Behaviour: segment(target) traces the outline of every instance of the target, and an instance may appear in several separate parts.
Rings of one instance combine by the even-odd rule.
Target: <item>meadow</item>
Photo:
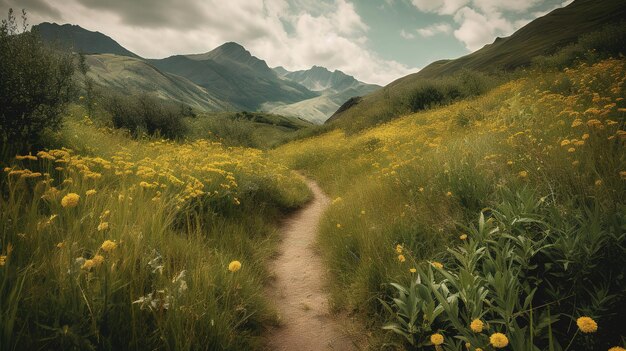
[[[51,349],[78,350],[99,349],[172,350],[211,349],[238,350],[258,347],[263,327],[276,323],[275,313],[262,294],[262,286],[268,275],[264,263],[273,253],[278,219],[308,199],[309,193],[301,179],[284,167],[270,160],[260,150],[225,146],[216,142],[201,140],[180,143],[152,138],[131,139],[129,133],[93,123],[81,108],[74,108],[56,139],[66,147],[16,156],[5,165],[0,180],[2,190],[0,222],[2,228],[0,280],[1,350]]]
[[[321,224],[320,246],[332,275],[333,305],[369,320],[374,334],[372,345],[401,349],[490,350],[508,345],[512,350],[597,350],[623,344],[624,280],[626,165],[624,142],[626,62],[621,57],[559,70],[522,72],[519,78],[503,84],[483,95],[413,114],[348,135],[340,128],[316,137],[293,142],[271,151],[273,157],[317,180],[334,199]],[[590,317],[597,328],[576,328],[579,317]],[[377,332],[383,326],[388,334]],[[488,337],[497,334],[495,342]]]

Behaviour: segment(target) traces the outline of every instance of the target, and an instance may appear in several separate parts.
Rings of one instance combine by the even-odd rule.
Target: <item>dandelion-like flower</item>
[[[102,222],[98,225],[97,230],[100,231],[104,231],[109,229],[109,223],[107,222]]]
[[[242,265],[240,261],[235,260],[235,261],[230,262],[230,263],[228,266],[228,270],[232,272],[236,272],[236,271],[240,270]]]
[[[399,244],[397,244],[395,249],[398,254],[401,254],[403,251],[403,246]]]
[[[109,240],[105,240],[101,246],[101,249],[106,252],[110,252],[114,250],[117,246],[117,244],[113,241]]]
[[[614,346],[616,347],[612,347],[607,351],[626,351],[626,349],[623,348],[618,346]]]
[[[443,264],[439,262],[435,261],[431,262],[431,264],[435,267],[439,269],[442,269],[443,268]]]
[[[405,256],[401,254],[399,255],[397,256],[399,257],[397,257],[400,262],[405,262],[406,260]]]
[[[438,333],[435,333],[430,336],[430,341],[435,345],[439,345],[443,344],[444,340],[444,336]]]
[[[586,333],[592,333],[596,332],[598,327],[596,322],[591,318],[586,316],[582,316],[584,317],[579,317],[576,322],[577,325],[581,332]]]
[[[4,266],[6,264],[7,256],[5,255],[0,255],[0,266]]]
[[[408,270],[412,273],[416,273],[417,269],[416,271],[416,268],[411,268]]]
[[[480,319],[474,319],[470,324],[470,326],[471,330],[477,333],[483,332],[484,324]]]
[[[91,189],[86,191],[86,196],[91,196],[96,194],[98,192],[94,189]]]
[[[519,177],[522,178],[527,178],[528,176],[528,172],[523,170],[524,171],[520,171],[518,174]]]
[[[467,234],[461,234],[459,237],[460,240],[467,240],[468,237]]]
[[[503,348],[507,346],[509,342],[509,341],[505,334],[501,333],[495,333],[490,336],[490,341],[491,345],[495,348]]]
[[[74,193],[69,193],[63,197],[61,201],[61,205],[65,208],[69,208],[76,207],[78,204],[80,200],[80,196],[78,194]]]

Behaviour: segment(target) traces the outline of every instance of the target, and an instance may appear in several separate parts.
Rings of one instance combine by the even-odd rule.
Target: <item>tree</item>
[[[22,10],[22,27],[20,32],[13,10],[9,9],[7,20],[1,21],[0,30],[0,142],[15,149],[23,149],[38,145],[41,141],[41,137],[46,130],[58,130],[61,124],[63,109],[71,97],[74,86],[73,78],[74,66],[72,55],[68,53],[63,53],[43,45],[37,33],[27,30],[26,12]]]

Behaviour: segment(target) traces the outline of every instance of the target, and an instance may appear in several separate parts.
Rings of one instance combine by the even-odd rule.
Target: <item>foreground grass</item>
[[[261,294],[262,282],[267,276],[263,263],[272,254],[277,220],[284,213],[301,205],[310,196],[305,184],[287,169],[271,161],[259,150],[225,147],[218,143],[201,140],[185,143],[156,140],[132,140],[121,132],[94,126],[88,118],[70,117],[66,122],[61,140],[67,148],[40,151],[37,155],[19,156],[3,167],[0,183],[3,195],[0,203],[0,350],[56,349],[143,350],[251,349],[256,346],[264,324],[273,323],[274,313]],[[233,272],[228,269],[230,261],[241,261],[241,269]]]
[[[332,274],[334,306],[366,315],[376,329],[386,320],[399,321],[393,329],[404,337],[387,334],[381,339],[402,348],[433,348],[431,333],[443,333],[446,341],[436,347],[451,350],[465,349],[471,333],[469,321],[482,318],[489,327],[484,331],[507,333],[513,350],[556,349],[597,350],[622,343],[623,333],[618,327],[626,305],[624,267],[626,246],[624,204],[626,189],[625,116],[626,61],[620,59],[553,73],[528,73],[528,77],[507,83],[480,97],[398,119],[390,123],[348,136],[341,130],[287,144],[272,153],[294,169],[302,169],[318,181],[335,199],[322,224],[320,244]],[[458,249],[464,252],[489,252],[490,257],[502,257],[500,264],[510,268],[493,271],[482,257],[474,256],[466,277],[476,277],[470,287],[493,281],[493,275],[520,285],[519,299],[497,295],[509,289],[486,284],[485,309],[470,309],[467,294],[459,286],[462,263],[454,252]],[[420,310],[418,301],[428,301],[426,294],[415,300],[403,300],[410,313],[391,297],[406,297],[417,273],[421,276],[434,306],[442,305],[437,317]],[[527,238],[526,244],[491,238],[475,225],[479,212],[488,218],[491,228],[508,236]],[[579,337],[574,320],[583,315],[593,316],[600,326],[595,337]],[[498,250],[524,247],[532,252],[522,264],[492,251],[494,239]],[[444,284],[457,308],[435,297]],[[474,348],[493,349],[488,340],[473,338]],[[390,283],[399,283],[407,289],[399,293]],[[526,296],[533,307],[523,303]]]

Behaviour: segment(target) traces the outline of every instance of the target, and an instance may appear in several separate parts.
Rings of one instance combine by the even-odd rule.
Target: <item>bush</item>
[[[72,94],[74,86],[72,78],[74,70],[74,64],[71,54],[65,54],[44,46],[36,32],[26,32],[26,13],[22,14],[22,32],[18,30],[16,21],[13,11],[9,10],[8,19],[1,22],[0,29],[0,94],[3,100],[0,106],[0,137],[3,143],[8,143],[16,149],[27,149],[41,143],[41,138],[47,130],[58,130],[62,120],[61,113]]]
[[[160,135],[172,139],[184,137],[187,129],[183,119],[189,112],[177,105],[165,102],[155,97],[145,94],[132,97],[128,97],[111,93],[103,104],[105,109],[111,114],[112,120],[114,127],[127,129],[135,136],[139,136],[145,133],[152,135]]]

